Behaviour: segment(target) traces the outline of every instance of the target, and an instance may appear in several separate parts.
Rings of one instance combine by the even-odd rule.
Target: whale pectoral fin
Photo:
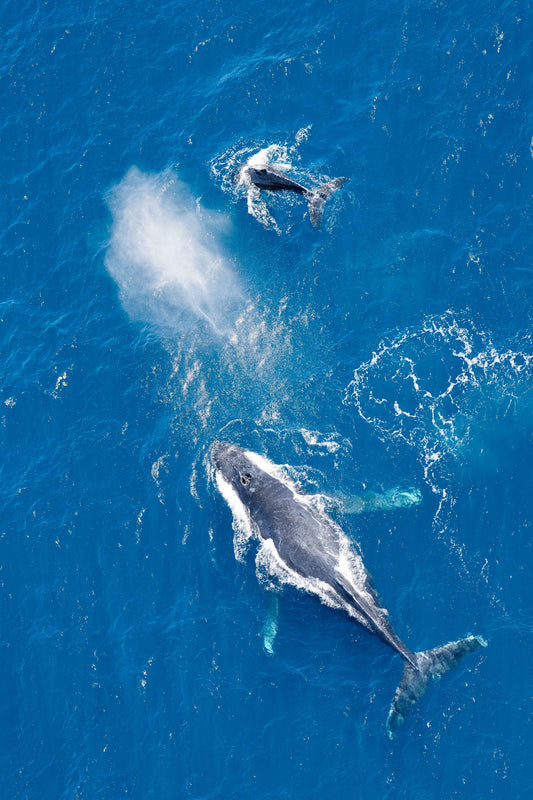
[[[407,489],[393,488],[388,490],[381,494],[376,496],[374,502],[374,509],[379,510],[390,510],[400,508],[407,508],[421,503],[422,499],[422,494],[419,489],[411,487]]]
[[[340,499],[342,510],[346,513],[357,513],[408,508],[420,504],[422,500],[422,494],[420,490],[416,488],[403,489],[397,488],[392,488],[382,493],[370,492],[366,492],[359,496],[347,496]]]
[[[262,631],[263,639],[263,646],[266,654],[270,656],[274,655],[274,643],[278,630],[279,608],[279,603],[277,595],[273,592],[268,592],[267,601],[267,612]]]
[[[344,495],[337,498],[331,498],[331,502],[332,506],[334,503],[340,507],[343,513],[352,514],[359,514],[366,510],[365,507],[365,502],[362,496],[355,495]]]

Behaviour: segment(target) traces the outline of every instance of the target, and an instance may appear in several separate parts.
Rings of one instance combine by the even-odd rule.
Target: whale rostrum
[[[321,600],[342,610],[404,659],[403,675],[392,701],[387,721],[387,730],[391,738],[433,679],[441,676],[454,666],[467,654],[487,644],[481,636],[470,636],[427,651],[415,652],[408,648],[393,630],[386,611],[381,605],[359,553],[339,526],[295,487],[282,480],[276,469],[271,472],[264,468],[270,464],[253,453],[227,442],[215,442],[211,449],[211,458],[218,479],[236,495],[254,534],[262,541],[270,543],[285,573],[304,580],[306,590],[318,595]]]

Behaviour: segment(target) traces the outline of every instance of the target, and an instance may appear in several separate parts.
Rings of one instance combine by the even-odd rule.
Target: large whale
[[[302,195],[308,200],[310,219],[315,228],[320,226],[326,200],[349,179],[343,177],[332,180],[313,189],[308,189],[296,181],[290,178],[280,170],[270,165],[262,167],[255,167],[249,166],[245,167],[245,173],[251,183],[260,189],[271,191],[291,191]]]
[[[387,730],[391,738],[432,679],[443,675],[463,657],[487,643],[479,636],[471,636],[428,651],[414,652],[405,645],[394,631],[372,585],[371,579],[357,551],[341,528],[326,514],[309,501],[309,497],[278,477],[275,466],[271,472],[264,468],[270,464],[253,453],[227,442],[215,442],[211,449],[211,459],[216,471],[217,482],[227,499],[226,488],[230,489],[231,499],[238,498],[254,534],[273,545],[276,559],[286,575],[292,575],[298,580],[290,581],[302,586],[302,578],[306,590],[318,595],[322,601],[341,609],[404,659],[403,676],[392,701],[387,722]]]

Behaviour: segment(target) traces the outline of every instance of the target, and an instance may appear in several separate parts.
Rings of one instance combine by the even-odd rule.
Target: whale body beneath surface
[[[310,219],[314,227],[319,227],[320,225],[326,200],[349,179],[342,177],[334,179],[313,189],[308,189],[296,181],[290,178],[280,170],[270,165],[262,167],[246,166],[245,173],[252,184],[262,190],[275,191],[291,191],[302,195],[308,200]]]
[[[218,487],[226,498],[228,486],[231,493],[231,507],[236,495],[252,531],[261,541],[273,545],[276,561],[289,582],[302,586],[302,580],[306,590],[317,595],[324,602],[343,611],[404,659],[403,675],[392,702],[387,721],[387,730],[391,738],[433,678],[441,677],[467,654],[486,644],[481,636],[471,636],[428,651],[414,652],[405,645],[393,630],[385,609],[381,606],[361,557],[342,529],[324,512],[319,509],[294,487],[282,480],[277,468],[256,454],[226,442],[215,442],[211,449],[211,460],[215,468]],[[263,467],[271,465],[272,473]]]

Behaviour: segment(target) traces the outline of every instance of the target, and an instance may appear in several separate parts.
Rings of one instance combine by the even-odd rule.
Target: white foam
[[[207,322],[210,329],[220,335],[228,336],[234,325],[236,310],[243,298],[239,283],[229,263],[222,254],[216,239],[228,221],[204,211],[185,186],[171,170],[160,174],[146,174],[132,167],[120,183],[108,193],[107,200],[113,219],[105,262],[107,269],[118,285],[121,303],[130,316],[173,332],[182,332],[199,320]]]
[[[220,471],[215,470],[215,481],[218,489],[230,508],[233,518],[234,544],[234,551],[236,560],[243,561],[251,538],[257,535],[253,528],[248,511],[233,488],[230,483],[225,480]]]
[[[151,476],[158,489],[158,499],[164,506],[165,500],[160,473],[162,469],[168,471],[166,463],[169,457],[167,454],[161,456],[152,464],[151,471]]]
[[[296,133],[295,140],[297,145],[303,142],[307,141],[310,135],[312,127],[312,123],[307,126],[302,128]]]
[[[272,143],[264,146],[239,144],[218,155],[211,163],[211,173],[215,181],[221,186],[222,190],[229,193],[237,200],[245,199],[248,211],[262,226],[280,233],[286,233],[290,230],[292,223],[287,217],[282,224],[272,216],[270,207],[281,201],[285,207],[289,207],[294,203],[299,203],[298,199],[286,195],[282,200],[271,195],[268,199],[250,180],[247,174],[248,167],[259,168],[271,165],[285,172],[291,172],[299,162],[298,146],[309,134],[311,126],[298,130],[293,144]]]
[[[523,425],[532,425],[533,357],[530,336],[499,348],[486,332],[478,330],[472,320],[449,311],[441,315],[424,319],[421,326],[401,331],[388,340],[382,340],[370,359],[355,369],[353,379],[345,390],[344,403],[353,406],[384,442],[399,442],[417,450],[427,481],[440,497],[439,509],[454,500],[447,486],[449,472],[472,463],[477,469],[491,469],[490,447],[496,436],[507,441],[515,434],[523,436]]]
[[[270,164],[275,164],[278,169],[290,169],[292,165],[291,157],[287,146],[272,144],[254,153],[247,161],[245,166],[258,168],[266,166]]]
[[[301,427],[300,432],[307,445],[311,447],[324,448],[328,453],[333,454],[337,452],[340,448],[339,443],[331,436],[327,438],[318,432],[314,431],[310,431]]]
[[[344,609],[349,613],[353,612],[339,598],[327,584],[315,578],[305,578],[292,570],[283,562],[271,540],[261,541],[255,560],[257,578],[261,585],[270,590],[276,590],[285,585],[289,585],[301,591],[318,596],[322,603],[334,609]]]
[[[245,450],[245,453],[252,463],[271,476],[283,483],[294,491],[296,489],[295,485],[287,476],[282,466],[274,463],[265,457],[252,451]]]

